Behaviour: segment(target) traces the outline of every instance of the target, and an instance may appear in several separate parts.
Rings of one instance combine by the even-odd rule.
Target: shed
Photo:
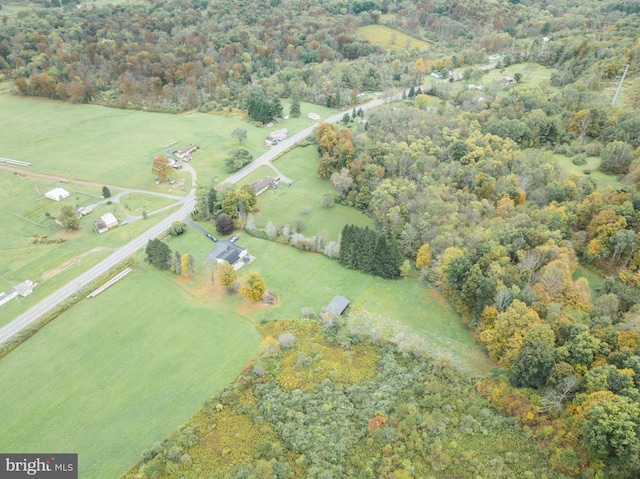
[[[319,114],[313,112],[309,112],[308,114],[308,118],[314,120],[320,120],[320,118],[321,118]]]
[[[332,313],[336,315],[341,315],[346,310],[350,303],[348,299],[342,296],[334,296],[330,303],[322,310],[322,313],[328,312]]]
[[[69,192],[62,188],[55,188],[45,193],[45,197],[46,197],[55,201],[60,201],[70,196]]]

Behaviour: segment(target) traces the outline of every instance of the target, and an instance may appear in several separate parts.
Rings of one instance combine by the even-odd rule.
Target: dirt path
[[[64,271],[70,267],[78,263],[85,257],[92,253],[104,250],[113,250],[113,248],[101,247],[96,247],[80,255],[70,259],[54,268],[42,274],[42,280],[47,280]]]

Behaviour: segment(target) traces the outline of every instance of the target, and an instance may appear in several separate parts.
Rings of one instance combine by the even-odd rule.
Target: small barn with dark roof
[[[346,310],[350,303],[348,299],[342,296],[334,296],[330,303],[322,310],[322,313],[328,312],[332,313],[336,315],[341,315]]]

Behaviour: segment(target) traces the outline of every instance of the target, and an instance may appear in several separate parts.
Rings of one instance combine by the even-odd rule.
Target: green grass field
[[[177,284],[174,275],[144,268],[135,272],[96,298],[83,301],[0,361],[0,423],[0,449],[4,452],[79,452],[79,478],[116,478],[136,461],[141,452],[166,436],[167,432],[179,426],[193,414],[207,398],[228,383],[257,351],[260,337],[249,321],[227,310],[223,313],[193,300],[188,291]]]
[[[553,156],[561,167],[568,172],[573,172],[584,176],[586,171],[590,171],[589,176],[594,178],[600,190],[605,190],[608,186],[616,190],[623,186],[620,181],[616,176],[603,173],[598,170],[600,159],[599,157],[587,157],[587,163],[584,165],[575,165],[572,161],[573,158],[560,154],[554,154]]]
[[[286,127],[292,134],[316,122],[307,118],[308,111],[313,111],[326,118],[336,111],[301,103],[302,117],[285,120],[271,128],[260,128],[242,119],[202,113],[175,115],[116,109],[90,105],[77,105],[49,100],[0,95],[0,130],[10,141],[3,145],[3,157],[33,163],[29,170],[65,177],[134,188],[167,191],[156,187],[150,169],[153,158],[169,149],[176,149],[191,143],[201,146],[201,150],[194,154],[192,164],[198,171],[201,179],[213,177],[220,181],[226,177],[223,161],[228,151],[240,145],[230,136],[234,128],[245,128],[248,132],[247,142],[243,145],[257,157],[265,151],[264,139],[271,130]],[[283,101],[284,110],[288,112],[288,105]],[[186,176],[183,172],[175,176]]]
[[[389,50],[397,50],[413,48],[422,49],[429,48],[430,44],[428,42],[415,38],[383,25],[370,25],[358,28],[358,34],[365,39],[372,43]]]
[[[122,203],[103,204],[81,220],[81,231],[67,232],[60,230],[53,220],[63,204],[70,204],[75,207],[94,204],[101,200],[98,196],[100,189],[82,185],[54,183],[0,171],[0,186],[3,192],[3,207],[0,211],[0,220],[3,226],[3,233],[0,237],[0,291],[8,291],[16,284],[28,279],[41,283],[30,297],[12,301],[0,307],[0,327],[82,272],[101,261],[116,248],[121,246],[159,220],[161,216],[151,214],[147,220],[135,222],[99,235],[92,224],[107,212],[111,212],[121,219],[125,219],[127,214],[139,215],[138,208],[145,204],[148,213],[171,204],[171,200],[165,198],[143,194],[123,195]],[[60,202],[49,200],[42,194],[55,186],[63,186],[71,192],[70,197]],[[34,235],[46,236],[52,240],[67,240],[58,244],[32,244]],[[128,211],[124,205],[129,205],[132,210]]]
[[[280,171],[294,182],[291,186],[281,183],[276,189],[268,190],[259,196],[258,202],[259,212],[255,214],[256,226],[263,228],[269,220],[278,225],[286,225],[291,226],[296,218],[302,219],[305,225],[300,232],[306,236],[320,235],[326,240],[336,240],[344,225],[349,223],[361,226],[373,226],[373,221],[367,216],[352,208],[336,204],[329,208],[322,207],[322,198],[324,194],[336,194],[330,182],[319,178],[316,173],[318,154],[314,144],[303,148],[296,148],[277,160],[275,164]],[[273,178],[274,172],[265,168],[260,171],[261,179],[269,173]],[[250,184],[253,179],[245,183]]]

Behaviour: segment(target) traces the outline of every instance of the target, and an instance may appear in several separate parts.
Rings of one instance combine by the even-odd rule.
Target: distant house
[[[199,147],[193,144],[191,144],[186,147],[177,151],[175,154],[176,157],[180,159],[184,158],[188,156],[199,148]]]
[[[60,201],[70,196],[69,192],[62,188],[55,188],[45,193],[45,197],[46,197],[55,201]]]
[[[320,120],[321,116],[313,112],[309,112],[311,113],[308,113],[308,118],[314,120]]]
[[[500,59],[501,57],[501,55],[499,54],[493,54],[488,57],[488,59],[491,61],[496,61]]]
[[[11,290],[7,293],[4,292],[0,293],[0,306],[6,303],[19,295],[25,297],[32,294],[33,290],[37,284],[30,280],[25,280],[17,285]]]
[[[265,142],[265,146],[271,146],[276,143],[280,142],[289,137],[288,129],[284,128],[282,129],[276,130],[271,133],[266,137]]]
[[[97,232],[101,234],[118,225],[118,220],[113,214],[109,212],[102,215],[100,220],[96,221],[94,224]]]
[[[14,287],[14,289],[20,296],[25,297],[31,294],[32,294],[35,284],[30,280],[25,280]]]
[[[246,249],[233,243],[229,243],[222,252],[218,253],[215,257],[216,261],[219,263],[226,261],[230,264],[233,265],[246,256],[248,253]]]
[[[498,86],[505,86],[516,82],[515,78],[510,76],[503,76],[497,83]]]
[[[346,309],[350,303],[348,299],[342,296],[334,296],[330,303],[322,310],[322,313],[328,312],[332,313],[336,315],[341,315]]]
[[[277,185],[277,180],[274,179],[268,176],[262,180],[256,181],[251,186],[254,191],[255,191],[256,195],[259,195],[265,191],[270,188],[275,188]]]

